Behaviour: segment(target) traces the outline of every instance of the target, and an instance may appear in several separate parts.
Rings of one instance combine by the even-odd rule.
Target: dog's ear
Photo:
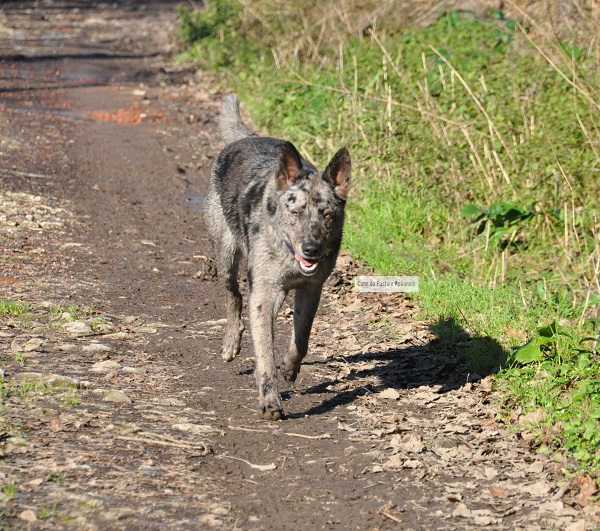
[[[346,201],[350,189],[351,177],[351,162],[348,150],[344,146],[335,154],[329,163],[323,174],[323,179],[327,181],[333,188],[336,195]]]
[[[285,142],[280,151],[278,162],[278,171],[276,179],[277,183],[277,189],[280,193],[284,191],[296,181],[303,168],[300,155],[294,145],[289,142]]]

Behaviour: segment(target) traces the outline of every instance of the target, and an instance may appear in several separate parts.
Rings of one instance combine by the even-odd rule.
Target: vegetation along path
[[[584,479],[557,480],[557,465],[547,456],[531,453],[523,436],[507,430],[488,407],[492,380],[468,375],[460,359],[446,353],[407,297],[395,294],[359,294],[352,292],[352,277],[365,268],[344,255],[329,283],[315,326],[310,352],[296,386],[282,393],[289,419],[271,424],[257,419],[251,346],[246,336],[240,357],[224,366],[219,354],[224,312],[223,292],[212,273],[210,248],[200,215],[211,162],[221,146],[214,121],[221,98],[209,76],[172,60],[176,1],[104,2],[70,0],[3,2],[0,11],[0,348],[2,371],[2,402],[0,432],[0,521],[5,528],[72,529],[393,529],[587,529],[598,525],[598,509],[587,500],[595,487]],[[282,348],[290,327],[290,307],[283,308],[277,343]],[[455,334],[471,340],[456,324],[448,323]]]

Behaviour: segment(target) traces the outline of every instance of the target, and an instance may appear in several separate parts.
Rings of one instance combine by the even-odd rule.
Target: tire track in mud
[[[220,146],[214,121],[220,99],[208,76],[172,62],[168,31],[175,24],[174,2],[121,3],[25,2],[4,7],[1,68],[4,121],[0,127],[4,157],[0,173],[3,295],[32,303],[25,315],[0,315],[0,343],[4,358],[1,484],[14,486],[15,494],[2,500],[3,519],[8,525],[41,528],[137,529],[226,527],[245,529],[462,529],[488,527],[492,529],[584,529],[597,524],[598,512],[582,495],[592,487],[555,480],[558,465],[530,452],[526,441],[495,420],[489,404],[492,380],[469,378],[456,354],[444,351],[407,298],[395,295],[352,293],[352,276],[365,268],[342,255],[317,317],[310,351],[296,387],[283,391],[288,420],[271,424],[257,420],[251,349],[246,336],[241,356],[225,367],[219,357],[223,310],[223,292],[211,274],[211,252],[201,220],[202,201],[212,160]],[[290,327],[290,307],[284,307],[278,328],[278,347],[284,347]],[[455,332],[471,339],[458,325]]]

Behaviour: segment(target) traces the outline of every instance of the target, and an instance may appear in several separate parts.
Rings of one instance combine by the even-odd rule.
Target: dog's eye
[[[300,212],[292,212],[292,214],[294,217],[298,217],[300,216]]]
[[[332,216],[332,214],[330,213],[325,213],[324,216],[325,219],[330,219]]]

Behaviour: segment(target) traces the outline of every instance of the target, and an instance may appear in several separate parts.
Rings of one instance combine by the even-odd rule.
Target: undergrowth
[[[202,12],[180,8],[180,37],[188,46],[182,56],[220,73],[224,84],[233,88],[247,105],[257,126],[270,134],[293,140],[307,159],[322,164],[342,144],[352,153],[354,181],[345,237],[345,248],[384,275],[401,274],[420,276],[419,300],[426,317],[442,323],[452,318],[474,337],[490,338],[488,345],[502,345],[505,355],[479,341],[477,350],[464,348],[464,355],[473,370],[482,375],[497,371],[496,386],[506,420],[517,423],[529,413],[540,410],[538,425],[530,427],[534,444],[543,450],[573,454],[582,470],[600,470],[600,369],[596,357],[599,323],[600,221],[597,214],[600,194],[600,61],[593,43],[557,39],[525,14],[512,18],[500,11],[447,13],[425,27],[404,28],[377,3],[331,2],[266,3],[260,0],[212,0]]]

